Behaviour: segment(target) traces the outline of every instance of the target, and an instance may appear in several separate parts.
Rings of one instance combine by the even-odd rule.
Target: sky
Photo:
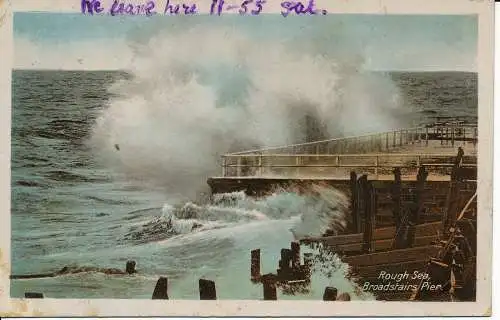
[[[199,24],[207,27],[222,26],[238,30],[255,40],[257,46],[261,38],[273,41],[287,39],[296,44],[297,49],[312,48],[317,51],[358,58],[363,61],[363,68],[370,70],[432,71],[477,71],[477,16],[424,15],[376,15],[332,14],[314,17],[283,17],[278,14],[264,14],[257,17],[229,15],[219,17],[201,16],[183,17],[179,16],[133,17],[87,16],[74,13],[16,12],[14,18],[14,45],[15,55],[14,64],[16,69],[67,69],[106,70],[126,68],[131,63],[134,53],[130,48],[132,43],[146,41],[154,34],[174,32],[181,33],[191,25]]]

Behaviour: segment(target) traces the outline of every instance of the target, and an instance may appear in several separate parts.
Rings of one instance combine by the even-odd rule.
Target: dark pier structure
[[[430,126],[380,133],[364,136],[325,140],[302,144],[240,152],[222,156],[222,176],[209,178],[208,183],[214,193],[241,191],[253,196],[264,196],[277,188],[291,188],[307,193],[313,183],[330,186],[344,193],[350,200],[347,229],[336,235],[327,233],[320,237],[299,239],[292,246],[281,251],[279,265],[275,274],[259,275],[260,267],[257,263],[260,251],[254,250],[251,255],[251,279],[270,288],[281,288],[285,292],[307,284],[310,270],[310,257],[304,256],[304,265],[296,258],[301,245],[323,247],[338,254],[350,267],[351,274],[365,291],[371,291],[379,300],[450,300],[473,301],[475,297],[475,275],[477,202],[477,126],[455,122],[441,123]],[[325,300],[338,299],[331,288],[325,291]],[[408,279],[390,280],[386,275],[398,275]]]

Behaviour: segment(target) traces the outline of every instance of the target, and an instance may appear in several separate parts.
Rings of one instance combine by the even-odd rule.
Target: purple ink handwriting
[[[155,9],[156,5],[154,1],[148,1],[141,4],[132,3],[128,3],[118,0],[114,0],[112,4],[106,12],[112,16],[119,15],[142,15],[151,16],[156,14]],[[104,13],[105,8],[104,8],[99,0],[81,0],[81,13],[91,15]]]
[[[164,13],[166,15],[176,15],[181,14],[188,15],[192,15],[197,13],[197,9],[196,4],[184,4],[186,3],[178,4],[170,3],[170,0],[167,0],[167,2],[165,6]]]
[[[95,13],[101,13],[104,9],[101,5],[100,1],[96,0],[82,0],[81,3],[81,10],[83,14],[87,14],[86,13],[93,15]]]
[[[220,16],[224,12],[238,10],[237,12],[241,15],[251,14],[252,15],[259,15],[263,9],[263,7],[267,0],[245,0],[238,4],[226,4],[225,0],[213,0],[210,9],[210,14],[213,15],[215,14]]]
[[[281,4],[282,9],[281,14],[286,18],[289,14],[304,15],[314,15],[319,14],[326,15],[328,11],[316,9],[315,0],[308,0],[307,6],[300,1],[296,1],[290,0],[292,1],[283,1]]]
[[[122,2],[118,0],[114,0],[109,12],[112,16],[119,15],[140,15],[153,16],[156,12],[154,11],[155,7],[155,1],[149,1],[145,3],[141,4],[134,4]]]
[[[195,3],[187,3],[193,0],[167,0],[163,8],[159,8],[155,0],[142,0],[142,2],[135,0],[114,0],[109,8],[105,8],[100,0],[79,0],[81,3],[81,13],[88,15],[108,14],[112,16],[121,15],[129,15],[133,16],[138,15],[152,16],[157,14],[170,15],[193,15],[198,14],[198,9]],[[227,12],[237,13],[240,15],[259,15],[264,9],[267,0],[216,0],[212,0],[209,14],[219,16]],[[281,13],[284,18],[290,15],[326,15],[327,11],[316,8],[315,0],[290,0],[281,1]],[[233,1],[241,1],[236,3]],[[233,3],[225,2],[230,1]]]

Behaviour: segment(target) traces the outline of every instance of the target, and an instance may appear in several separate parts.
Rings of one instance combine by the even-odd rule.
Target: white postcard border
[[[9,298],[10,242],[10,153],[11,83],[13,16],[11,11],[37,11],[80,12],[80,2],[71,0],[14,0],[10,3],[4,0],[0,0],[0,63],[0,117],[2,132],[0,139],[0,177],[2,181],[0,192],[1,215],[0,234],[0,315],[15,316],[264,316],[325,316],[446,316],[489,315],[491,311],[492,212],[493,118],[493,1],[471,0],[317,0],[318,7],[327,8],[330,13],[419,14],[478,14],[478,33],[479,145],[478,168],[478,212],[477,301],[456,303],[442,302],[393,302],[371,301],[334,302],[312,301],[224,301],[168,300],[162,301],[105,299],[85,300],[63,299],[40,299],[30,300]],[[265,12],[278,12],[279,1],[269,0]],[[204,12],[208,10],[208,1],[196,1]],[[100,1],[109,5],[110,0]]]

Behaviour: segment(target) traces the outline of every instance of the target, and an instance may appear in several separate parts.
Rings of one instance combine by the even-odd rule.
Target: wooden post
[[[455,126],[452,126],[451,131],[451,141],[452,147],[454,147],[455,141]]]
[[[358,189],[357,174],[353,171],[351,171],[350,176],[351,198],[351,212],[352,222],[351,229],[353,233],[358,233],[361,231],[360,228],[359,205],[359,198]]]
[[[226,163],[226,157],[223,156],[222,159],[222,177],[224,177],[227,175],[226,168],[227,170]]]
[[[260,268],[261,264],[260,259],[260,249],[255,249],[251,251],[251,280],[254,281],[258,281],[260,278]]]
[[[290,249],[283,248],[282,250],[281,248],[281,258],[279,261],[279,267],[277,271],[277,274],[278,278],[283,279],[289,280],[289,279],[291,275],[291,266],[290,268],[291,262],[291,256],[292,254]]]
[[[462,148],[460,147],[458,148],[457,157],[455,158],[454,165],[455,167],[459,167],[461,166],[464,154],[464,152]]]
[[[216,289],[215,282],[210,280],[203,279],[199,279],[199,288],[200,300],[216,300]]]
[[[406,244],[405,242],[407,231],[406,221],[404,221],[403,216],[403,210],[401,198],[401,187],[402,183],[401,176],[401,172],[400,168],[394,168],[393,172],[395,177],[392,193],[393,207],[393,214],[395,222],[396,229],[396,233],[394,239],[393,245],[393,249],[397,249],[404,248]]]
[[[426,146],[428,146],[429,136],[429,128],[426,126],[425,138],[426,142]]]
[[[136,262],[132,260],[130,260],[126,262],[126,267],[125,269],[128,274],[133,274],[137,272],[136,269]]]
[[[396,144],[396,131],[393,131],[393,148],[395,148]]]
[[[242,176],[241,175],[242,167],[242,159],[243,158],[239,157],[237,159],[237,165],[236,172],[238,177]]]
[[[25,298],[30,299],[39,299],[44,298],[44,297],[43,293],[33,292],[25,292]]]
[[[427,179],[428,173],[423,166],[420,166],[417,176],[417,180],[414,203],[411,212],[409,219],[409,226],[408,233],[406,241],[406,247],[408,248],[412,247],[415,239],[415,229],[419,222],[419,216],[421,211],[423,207],[424,192],[426,177]]]
[[[395,223],[396,228],[400,228],[399,227],[401,223],[401,172],[400,168],[397,167],[393,169],[394,177],[394,182],[392,188],[393,211],[393,215]]]
[[[262,176],[263,172],[262,153],[259,153],[258,164],[259,168],[258,171],[259,169],[258,173],[259,171],[259,176]]]
[[[474,128],[473,139],[473,143],[474,147],[475,147],[477,143],[478,129],[477,127]]]
[[[304,253],[304,265],[306,269],[307,274],[310,275],[313,264],[313,254],[311,253]]]
[[[376,204],[376,196],[374,187],[372,183],[367,180],[366,175],[364,175],[364,186],[363,190],[364,202],[365,206],[364,209],[364,221],[365,225],[363,235],[363,253],[369,253],[374,251],[373,242],[372,244],[373,237],[373,233],[375,226]]]
[[[403,130],[401,130],[399,131],[400,137],[400,141],[399,145],[402,146],[403,144]]]
[[[291,249],[283,248],[280,253],[281,254],[281,258],[282,266],[285,268],[290,268],[291,254]]]
[[[262,276],[263,290],[264,301],[265,300],[277,300],[276,278],[276,275],[272,274],[266,274]]]
[[[340,163],[340,155],[336,155],[335,158],[336,158],[335,163],[336,167],[335,168],[335,175],[338,175],[340,170],[339,171],[340,167],[339,169]]]
[[[298,156],[295,157],[295,162],[296,168],[295,173],[298,177],[300,174],[300,167],[299,167],[301,163],[300,161],[300,157]]]
[[[164,277],[160,277],[155,287],[152,297],[152,299],[169,299],[168,294],[168,278]]]
[[[444,229],[444,233],[448,235],[450,227],[454,225],[456,221],[458,212],[458,207],[457,207],[459,196],[460,189],[459,184],[461,179],[459,176],[459,169],[461,165],[464,153],[463,149],[459,146],[457,156],[454,162],[454,166],[452,169],[450,180],[448,193],[446,203],[446,212],[443,217],[444,223],[443,222]]]
[[[299,242],[294,241],[292,242],[291,243],[291,257],[292,269],[295,271],[299,270],[300,266],[300,246]]]
[[[323,300],[324,301],[336,301],[337,297],[338,290],[334,287],[326,287],[324,291]]]

